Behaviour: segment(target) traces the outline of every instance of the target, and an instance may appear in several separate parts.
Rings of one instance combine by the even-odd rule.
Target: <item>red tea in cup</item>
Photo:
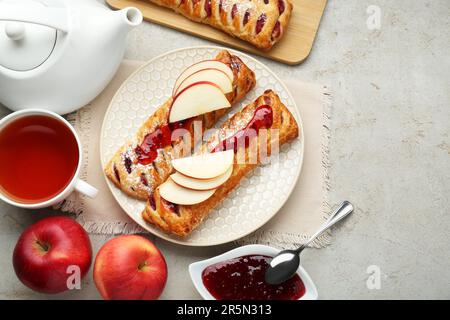
[[[76,138],[70,128],[57,119],[43,115],[29,115],[13,120],[0,130],[0,191],[7,197],[16,202],[28,204],[43,202],[53,198],[59,194],[70,184],[78,168],[79,156],[79,150]]]

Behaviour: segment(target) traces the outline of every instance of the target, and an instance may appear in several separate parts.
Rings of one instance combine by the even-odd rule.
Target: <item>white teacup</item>
[[[79,179],[80,171],[82,163],[82,146],[78,135],[70,123],[62,117],[57,114],[50,111],[39,109],[28,109],[12,113],[0,120],[0,134],[4,128],[15,121],[21,118],[31,116],[46,116],[55,119],[69,129],[76,141],[78,148],[78,163],[75,172],[70,181],[63,190],[51,198],[41,202],[32,202],[28,203],[20,202],[15,200],[0,189],[0,199],[12,205],[23,208],[32,209],[48,207],[57,204],[66,198],[71,192],[75,190],[93,199],[97,195],[98,190],[84,181]]]

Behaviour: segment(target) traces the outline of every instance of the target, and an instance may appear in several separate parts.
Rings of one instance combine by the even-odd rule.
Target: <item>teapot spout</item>
[[[125,33],[127,33],[132,29],[137,26],[141,24],[143,20],[143,16],[140,10],[134,7],[127,7],[116,12],[116,14],[120,20],[121,28],[124,32]]]

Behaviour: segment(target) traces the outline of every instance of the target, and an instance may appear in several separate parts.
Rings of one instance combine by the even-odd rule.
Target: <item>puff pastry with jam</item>
[[[260,49],[265,50],[271,49],[282,37],[287,27],[293,8],[292,0],[147,0],[158,5],[169,8],[193,21],[199,22],[210,25],[233,36],[248,42]]]
[[[268,89],[264,94],[225,122],[220,128],[218,133],[209,140],[202,148],[202,152],[207,152],[223,150],[231,145],[228,140],[235,138],[251,123],[251,127],[258,133],[243,144],[233,144],[236,155],[231,176],[225,183],[218,187],[212,196],[203,202],[192,205],[178,205],[167,201],[161,197],[158,187],[150,196],[142,214],[144,219],[165,231],[180,236],[188,236],[208,215],[240,182],[250,171],[264,161],[260,155],[261,148],[266,148],[266,154],[270,155],[272,151],[271,146],[275,143],[279,146],[297,137],[299,133],[298,126],[293,116],[282,102],[276,93]],[[256,139],[257,148],[251,147],[250,139]],[[263,136],[261,129],[266,129]],[[245,161],[238,161],[239,158],[243,160],[245,156]],[[236,150],[236,145],[241,147]],[[279,129],[274,131],[268,129]]]
[[[172,130],[179,128],[187,129],[193,138],[194,121],[201,121],[202,129],[207,129],[212,127],[222,115],[226,113],[227,109],[221,109],[176,123],[168,123],[169,112],[173,99],[169,98],[164,104],[157,109],[153,115],[148,118],[140,128],[135,136],[118,150],[104,168],[106,175],[117,187],[130,196],[144,201],[148,199],[149,194],[153,193],[158,186],[166,180],[173,171],[171,160],[176,154],[177,148],[182,149],[183,140],[171,141]],[[215,59],[228,65],[234,73],[233,85],[233,91],[225,95],[231,104],[239,101],[254,87],[256,82],[254,72],[247,67],[238,56],[230,54],[227,50],[222,50]],[[148,150],[149,144],[155,147]]]

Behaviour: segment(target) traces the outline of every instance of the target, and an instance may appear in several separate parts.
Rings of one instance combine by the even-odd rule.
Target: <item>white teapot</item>
[[[13,110],[33,108],[42,108],[61,114],[69,113],[87,104],[103,90],[116,72],[123,57],[127,33],[142,22],[142,14],[138,9],[131,7],[113,12],[95,0],[0,0],[0,103]]]

